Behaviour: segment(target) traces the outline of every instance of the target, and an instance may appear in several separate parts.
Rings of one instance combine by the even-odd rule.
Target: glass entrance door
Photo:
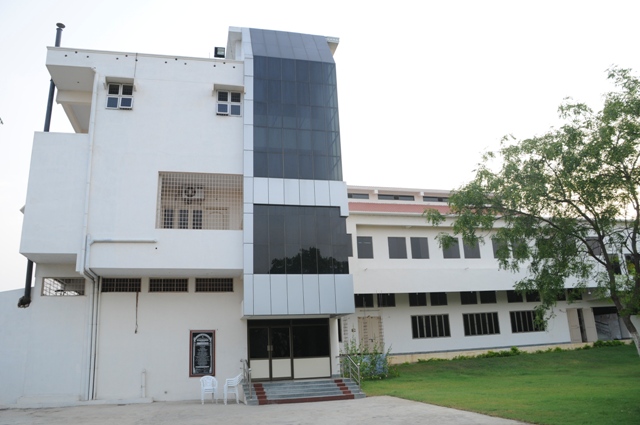
[[[292,375],[291,358],[290,327],[270,327],[271,369],[271,379],[291,379]]]
[[[292,379],[291,334],[291,330],[290,326],[262,326],[249,328],[249,356],[250,366],[252,370],[252,379],[263,380]]]

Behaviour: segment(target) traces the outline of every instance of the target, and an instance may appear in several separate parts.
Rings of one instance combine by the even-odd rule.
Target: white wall
[[[79,277],[72,266],[48,265],[39,265],[36,270],[35,286],[32,290],[32,302],[29,308],[23,309],[17,308],[17,301],[23,292],[19,290],[0,293],[0,369],[2,373],[2,385],[0,385],[0,404],[76,401],[83,399],[86,390],[87,362],[86,350],[91,288],[88,284],[86,296],[65,297],[41,296],[42,277]]]
[[[86,177],[88,162],[89,141],[87,134],[35,133],[30,169],[20,252],[38,261],[47,262],[57,261],[71,263],[75,263],[75,256],[80,250],[83,242],[82,227],[85,201]]]
[[[358,324],[357,317],[372,316],[381,317],[385,347],[391,347],[391,352],[395,354],[420,353],[441,351],[468,350],[487,348],[568,343],[570,339],[568,323],[565,311],[567,303],[561,302],[554,310],[555,316],[550,320],[546,331],[536,332],[512,333],[509,311],[531,310],[540,303],[507,303],[506,292],[497,292],[497,304],[460,305],[459,293],[447,293],[448,305],[420,307],[409,307],[408,294],[396,294],[396,307],[365,309],[357,308],[355,314],[343,318],[349,329],[355,328],[356,332],[348,337],[354,336],[358,341]],[[448,314],[451,332],[451,337],[412,339],[411,316],[434,315]],[[464,336],[463,313],[497,312],[501,333],[494,335]]]
[[[186,293],[148,293],[148,279],[143,279],[143,285],[137,301],[135,293],[101,293],[98,368],[96,382],[98,399],[137,398],[141,396],[141,374],[145,369],[147,396],[157,400],[179,400],[198,399],[200,395],[199,378],[189,376],[189,330],[215,330],[215,348],[216,360],[215,373],[221,389],[225,379],[237,375],[241,369],[240,359],[247,358],[246,321],[241,320],[240,302],[242,298],[242,284],[236,280],[233,293],[194,293],[194,279],[189,279],[190,291]]]

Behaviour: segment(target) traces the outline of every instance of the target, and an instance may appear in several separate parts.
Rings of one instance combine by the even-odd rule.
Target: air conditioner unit
[[[183,188],[182,195],[183,200],[189,201],[198,200],[203,200],[204,198],[204,190],[202,187],[188,186]]]

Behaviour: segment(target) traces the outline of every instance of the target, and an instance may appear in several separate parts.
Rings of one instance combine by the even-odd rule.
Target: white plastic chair
[[[206,393],[212,393],[212,399],[217,405],[217,393],[218,383],[216,378],[212,376],[208,375],[200,378],[201,388],[201,401],[204,405],[204,397]]]
[[[235,377],[226,379],[224,386],[224,403],[226,406],[227,402],[228,394],[231,393],[235,394],[237,404],[239,404],[239,396],[238,389],[241,385],[242,379],[242,373]]]

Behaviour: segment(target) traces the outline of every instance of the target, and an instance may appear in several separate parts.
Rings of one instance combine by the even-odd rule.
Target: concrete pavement
[[[309,403],[257,406],[248,406],[231,403],[226,406],[220,402],[216,405],[209,402],[202,406],[200,401],[168,402],[122,405],[97,405],[59,408],[24,409],[10,409],[0,410],[0,425],[69,425],[73,424],[94,425],[112,424],[121,425],[191,425],[227,423],[237,425],[261,425],[276,424],[280,425],[309,424],[375,424],[396,425],[412,423],[446,425],[512,425],[524,423],[479,414],[410,401],[392,397],[382,396],[355,400]]]

